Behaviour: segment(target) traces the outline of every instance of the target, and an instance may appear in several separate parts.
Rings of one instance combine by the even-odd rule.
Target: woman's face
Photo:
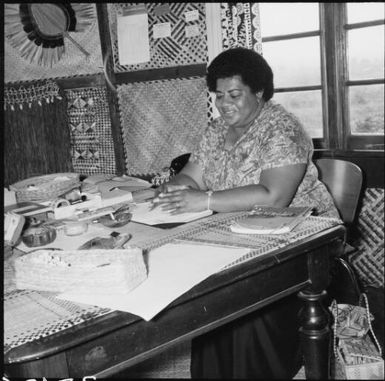
[[[243,83],[240,76],[238,75],[228,78],[220,78],[217,80],[216,99],[215,104],[220,114],[226,122],[226,123],[232,127],[245,127],[257,116],[259,103],[261,98],[261,94],[252,93],[250,87]]]

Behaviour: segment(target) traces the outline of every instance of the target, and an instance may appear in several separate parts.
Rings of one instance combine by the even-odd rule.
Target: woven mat
[[[150,55],[151,58],[149,62],[131,65],[120,65],[117,37],[117,16],[122,14],[126,10],[130,9],[133,3],[112,3],[108,4],[108,12],[115,72],[122,72],[180,66],[207,62],[207,53],[205,3],[184,3],[168,3],[168,12],[165,12],[161,15],[157,14],[157,9],[163,3],[144,3],[148,14],[148,27],[149,31],[153,31],[155,24],[164,23],[171,23],[171,35],[166,38],[153,39],[153,32],[149,35]],[[199,31],[199,35],[192,37],[186,37],[186,32],[185,28],[191,26],[192,22],[186,22],[185,13],[194,10],[198,11],[198,20],[194,21],[193,25],[197,27]]]
[[[39,292],[28,290],[15,290],[4,295],[4,348],[5,352],[9,349],[63,330],[99,316],[112,312],[109,309],[69,302],[55,298],[53,293],[43,292]]]
[[[4,342],[6,350],[66,329],[83,322],[111,312],[109,309],[75,303],[56,299],[53,293],[18,290],[14,290],[4,294]],[[336,225],[338,221],[334,219],[315,217],[309,217],[292,232],[280,236],[268,235],[235,235],[229,231],[230,223],[246,216],[247,212],[236,212],[216,214],[200,221],[196,221],[167,230],[159,230],[159,234],[150,239],[139,240],[134,244],[145,249],[151,249],[172,241],[176,239],[185,239],[202,242],[249,247],[252,251],[224,268],[225,269],[267,253]],[[5,277],[9,276],[10,268],[6,267]]]
[[[207,113],[207,92],[204,78],[196,78],[194,79],[177,79],[128,84],[119,86],[118,91],[120,113],[124,147],[125,151],[127,173],[160,173],[163,167],[169,167],[172,159],[182,154],[190,152],[194,149],[202,133],[208,122]]]
[[[351,258],[351,262],[363,283],[379,287],[384,287],[384,189],[380,188],[368,188],[365,192],[362,203],[362,208],[358,217],[358,222],[357,227],[358,233],[352,245],[358,249],[353,254]]]
[[[111,130],[111,122],[105,87],[94,87],[90,88],[65,90],[68,101],[68,106],[67,110],[71,141],[71,151],[73,167],[75,172],[88,175],[99,173],[114,174],[116,170],[114,151],[114,145]]]

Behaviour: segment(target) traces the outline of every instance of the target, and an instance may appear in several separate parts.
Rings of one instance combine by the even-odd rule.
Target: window
[[[313,138],[323,138],[324,134],[323,130],[322,79],[319,16],[319,3],[260,3],[261,32],[262,40],[262,53],[271,66],[274,73],[275,94],[273,98],[299,117],[305,128]]]
[[[384,3],[259,3],[260,11],[263,56],[268,60],[274,72],[275,92],[274,99],[298,116],[313,139],[316,148],[344,149],[383,149],[384,137]]]
[[[348,148],[383,148],[384,122],[384,19],[384,3],[346,3],[344,28],[345,32],[346,56],[346,70],[344,79],[345,95],[344,101],[346,112],[345,116],[347,123],[345,124]]]

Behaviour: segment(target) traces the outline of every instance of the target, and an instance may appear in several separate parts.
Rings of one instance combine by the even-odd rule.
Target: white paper
[[[189,25],[185,27],[185,32],[186,38],[198,36],[200,34],[199,30],[199,26],[197,25]]]
[[[160,206],[158,206],[151,210],[152,204],[151,202],[144,202],[136,205],[132,212],[132,221],[146,224],[151,225],[170,223],[189,222],[212,214],[212,211],[208,210],[205,210],[201,212],[187,212],[174,215],[167,211],[163,211]]]
[[[185,18],[186,22],[190,22],[195,21],[199,19],[199,13],[197,9],[195,10],[185,12]]]
[[[153,28],[153,38],[156,39],[168,37],[172,36],[171,35],[171,24],[168,22],[164,22],[166,23],[159,23],[154,25]]]
[[[141,63],[150,61],[150,53],[148,25],[148,13],[142,13],[138,14],[134,14],[125,16],[117,16],[117,32],[118,40],[119,62],[122,65],[127,65]]]
[[[249,252],[250,249],[190,243],[176,243],[174,244],[167,244],[150,252],[147,259],[148,271],[148,278],[134,290],[127,294],[105,295],[98,295],[94,293],[87,294],[75,292],[67,292],[59,295],[58,298],[80,303],[84,303],[127,312],[137,315],[148,321],[170,304],[174,300],[208,277]]]

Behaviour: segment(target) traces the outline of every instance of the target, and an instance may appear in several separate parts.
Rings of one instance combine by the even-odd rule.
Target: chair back
[[[342,160],[325,158],[326,159],[321,159],[315,160],[315,164],[318,168],[320,180],[324,183],[331,194],[334,200],[336,206],[344,223],[348,225],[354,221],[362,185],[362,180],[363,176],[360,167],[351,162]]]

